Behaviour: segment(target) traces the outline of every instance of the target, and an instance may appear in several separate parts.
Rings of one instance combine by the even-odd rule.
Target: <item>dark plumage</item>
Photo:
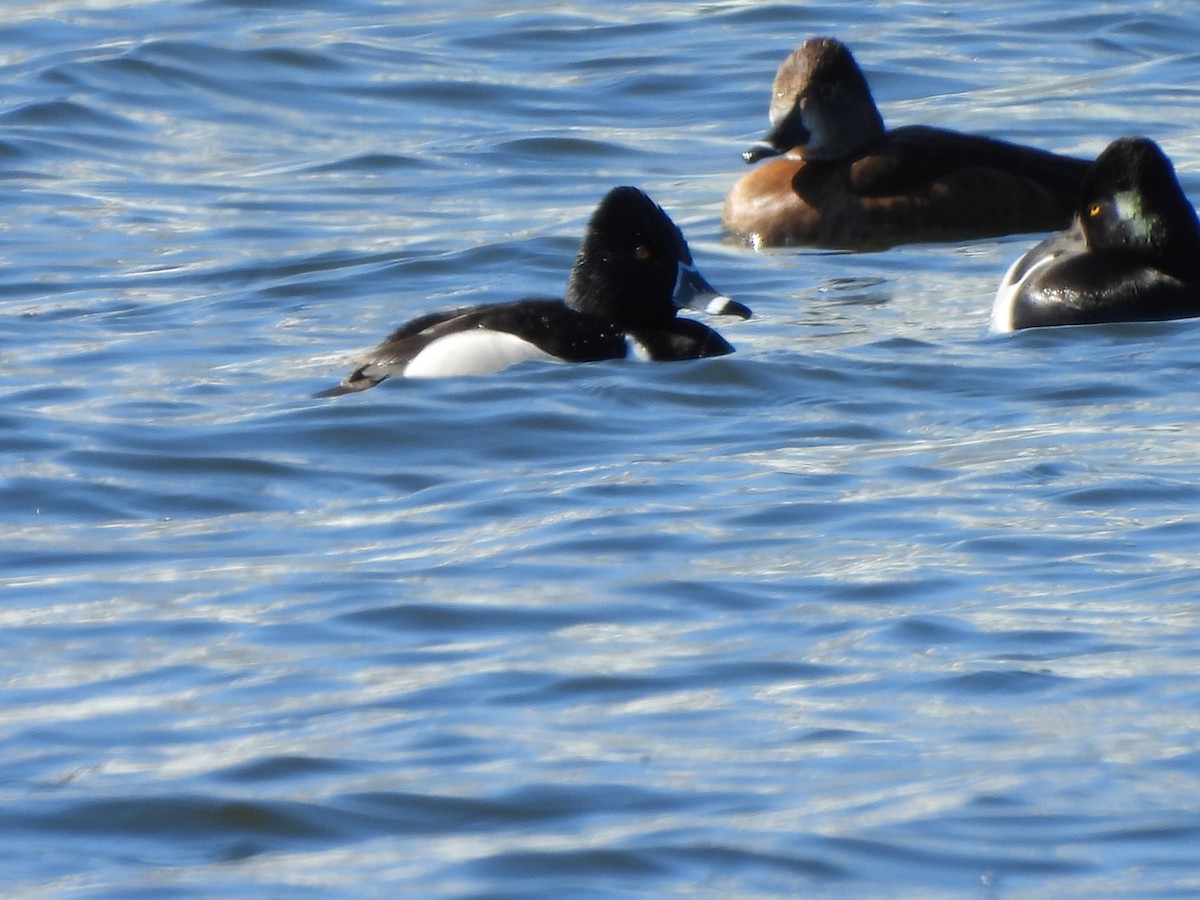
[[[677,308],[687,307],[747,318],[751,313],[745,306],[717,293],[696,270],[685,238],[665,212],[636,187],[618,187],[607,193],[592,215],[567,284],[565,300],[531,299],[438,312],[422,316],[400,327],[361,361],[340,384],[317,395],[332,396],[368,389],[391,375],[422,377],[491,373],[520,361],[536,359],[569,362],[588,362],[635,355],[654,360],[684,360],[733,353],[732,345],[702,323],[676,317]]]
[[[1164,320],[1200,316],[1200,220],[1179,184],[1170,161],[1153,141],[1137,136],[1116,140],[1101,153],[1084,181],[1072,228],[1033,247],[1010,267],[998,291],[991,315],[994,330],[1008,331],[1035,326]]]

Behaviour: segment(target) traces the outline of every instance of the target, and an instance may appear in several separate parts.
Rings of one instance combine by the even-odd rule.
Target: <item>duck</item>
[[[947,242],[1062,229],[1070,222],[1076,197],[1091,161],[986,137],[921,125],[887,129],[862,72],[847,46],[833,37],[810,38],[786,58],[775,75],[766,139],[742,153],[747,164],[776,157],[742,177],[729,192],[723,208],[723,226],[753,247],[804,246],[868,251],[915,242]]]
[[[999,333],[1040,326],[1159,321],[1200,316],[1200,220],[1179,183],[1172,162],[1152,139],[1134,136],[1116,139],[1101,152],[1085,178],[1071,227],[1035,245],[1010,266],[997,291],[991,314],[991,328]]]
[[[580,363],[631,357],[655,361],[691,360],[726,355],[735,350],[721,335],[698,320],[677,317],[677,310],[687,308],[745,319],[752,314],[746,306],[715,290],[698,270],[682,232],[663,209],[637,187],[623,186],[610,189],[592,213],[566,285],[565,299],[530,298],[428,313],[401,326],[361,360],[339,384],[315,395],[333,397],[366,390],[395,375],[418,378],[490,374],[526,360]]]

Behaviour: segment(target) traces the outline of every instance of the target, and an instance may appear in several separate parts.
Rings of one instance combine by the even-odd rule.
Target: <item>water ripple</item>
[[[0,111],[2,468],[6,539],[0,554],[0,843],[8,891],[20,896],[323,896],[347,892],[436,896],[1179,895],[1195,888],[1197,612],[1195,608],[1197,329],[1190,321],[988,335],[987,310],[999,276],[1032,236],[862,254],[747,249],[722,235],[719,210],[747,142],[762,137],[771,72],[805,35],[838,33],[857,51],[889,124],[929,123],[1093,155],[1121,128],[1161,140],[1190,194],[1200,188],[1194,128],[1197,24],[1168,9],[1057,10],[1025,0],[1004,9],[770,4],[521,5],[232,0],[10,3],[0,30],[7,103]],[[674,364],[522,365],[490,379],[396,382],[332,403],[310,397],[395,326],[429,309],[562,293],[589,213],[608,188],[641,185],[679,222],[706,277],[756,310],[746,323],[709,319],[738,349],[729,358]]]

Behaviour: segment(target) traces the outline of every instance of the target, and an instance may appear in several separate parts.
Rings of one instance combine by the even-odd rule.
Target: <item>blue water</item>
[[[855,254],[792,250],[757,253],[723,239],[718,216],[745,147],[761,136],[774,67],[805,36],[836,33],[858,53],[889,123],[933,123],[1087,155],[1132,132],[1158,139],[1200,200],[1200,27],[1187,4],[991,4],[497,3],[10,0],[0,27],[0,442],[0,854],[6,895],[24,897],[409,897],[1190,896],[1200,892],[1200,328],[1195,322],[988,334],[990,299],[1005,268],[1036,236]],[[713,321],[739,352],[701,363],[518,367],[491,378],[389,384],[336,402],[310,399],[396,324],[432,308],[560,293],[587,215],[610,186],[641,185],[680,222],[708,280],[756,310],[752,321]]]

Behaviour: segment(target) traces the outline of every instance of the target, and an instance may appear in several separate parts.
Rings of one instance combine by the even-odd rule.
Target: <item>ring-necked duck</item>
[[[919,125],[886,130],[863,74],[847,48],[834,38],[813,38],[789,55],[776,74],[769,114],[771,126],[764,145],[756,145],[742,155],[749,164],[769,156],[783,156],[751,171],[735,185],[724,204],[724,227],[756,246],[806,245],[854,249],[877,249],[902,243],[956,240],[1064,228],[1090,162],[988,138]]]
[[[748,318],[750,309],[716,292],[697,270],[683,235],[666,213],[641,191],[630,186],[611,189],[593,212],[568,281],[565,300],[531,299],[426,314],[400,327],[361,361],[340,384],[316,396],[333,396],[369,389],[390,376],[425,377],[488,374],[525,360],[587,362],[631,356],[660,361],[693,359],[730,354],[734,348],[717,333],[698,321],[676,317],[677,307]]]
[[[991,319],[993,329],[1004,332],[1035,326],[1164,320],[1200,316],[1200,220],[1178,183],[1172,164],[1153,140],[1134,137],[1117,139],[1100,154],[1084,181],[1073,227],[1033,247],[1010,267],[997,293]]]

